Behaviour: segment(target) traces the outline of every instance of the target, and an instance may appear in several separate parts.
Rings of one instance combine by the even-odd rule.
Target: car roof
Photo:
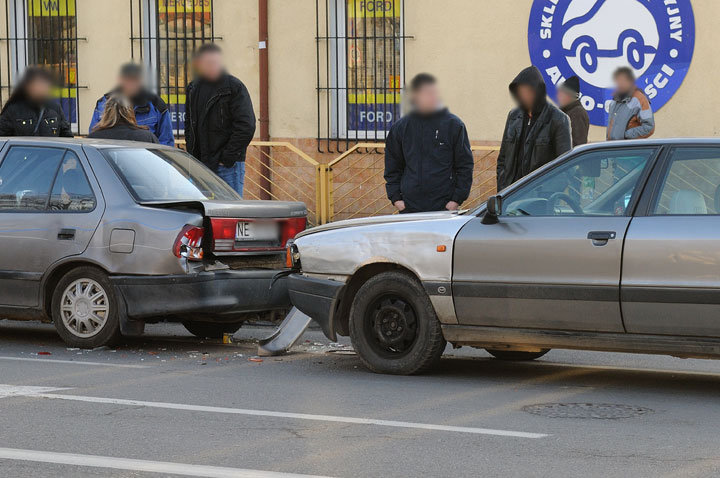
[[[90,146],[98,149],[121,148],[133,147],[139,148],[167,149],[172,150],[176,149],[161,144],[119,140],[97,139],[93,139],[85,137],[64,138],[48,137],[0,137],[0,142],[4,142],[8,141],[34,144],[48,146],[66,146],[69,144],[83,146]]]
[[[573,152],[584,151],[589,151],[595,149],[600,149],[616,147],[661,146],[688,145],[697,145],[720,146],[720,138],[651,138],[647,139],[628,140],[614,141],[607,141],[595,143],[591,143],[576,147]]]

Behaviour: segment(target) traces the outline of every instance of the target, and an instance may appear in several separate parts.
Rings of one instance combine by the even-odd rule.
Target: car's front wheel
[[[371,370],[378,373],[401,374],[416,374],[426,371],[438,362],[446,346],[441,327],[429,298],[421,284],[408,274],[393,271],[382,273],[368,280],[358,291],[351,306],[349,323],[350,327],[350,336],[355,350],[365,365]]]
[[[122,303],[118,300],[106,274],[102,271],[93,267],[84,266],[73,269],[61,278],[54,290],[51,305],[53,321],[60,337],[71,347],[91,348],[113,344],[120,336],[120,320],[125,311]]]
[[[243,322],[229,323],[195,322],[197,321],[187,321],[183,323],[184,327],[191,333],[197,337],[202,338],[211,338],[213,339],[222,338],[224,334],[233,334],[241,328]]]
[[[486,349],[486,351],[498,359],[508,361],[531,361],[541,357],[548,353],[550,349],[543,349],[537,352],[529,352],[505,350],[490,349]]]

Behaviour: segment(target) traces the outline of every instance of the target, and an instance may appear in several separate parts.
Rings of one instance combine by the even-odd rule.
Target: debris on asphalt
[[[347,349],[328,350],[326,353],[338,355],[356,355],[356,353],[353,349],[349,348],[345,348]]]
[[[45,351],[41,351],[37,352],[37,355],[52,355],[51,352]]]
[[[262,363],[263,361],[263,359],[259,357],[253,357],[249,358],[249,361],[258,363]]]
[[[356,355],[352,347],[348,345],[335,342],[326,344],[306,340],[305,342],[299,345],[294,348],[296,351],[317,354],[325,354],[330,353],[342,355]]]

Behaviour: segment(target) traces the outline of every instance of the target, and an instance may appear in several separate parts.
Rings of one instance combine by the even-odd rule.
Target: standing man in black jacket
[[[186,105],[185,132],[188,151],[216,173],[241,195],[243,191],[246,153],[248,146],[252,140],[256,129],[256,120],[250,96],[245,84],[225,71],[221,48],[212,43],[202,45],[195,53],[194,63],[198,78],[187,86]]]
[[[464,123],[444,107],[440,98],[436,78],[423,72],[413,79],[410,86],[413,111],[403,117],[391,127],[386,140],[385,159],[385,178],[388,198],[401,213],[447,210],[457,210],[468,197],[472,185],[474,161],[466,129]]]
[[[532,66],[523,70],[509,86],[510,92],[517,105],[508,115],[497,163],[497,190],[501,190],[572,149],[571,128],[568,116],[547,101],[545,82],[539,70]]]
[[[581,96],[580,91],[580,80],[578,76],[573,76],[562,83],[558,88],[557,94],[558,104],[563,112],[568,115],[571,123],[572,135],[572,146],[574,147],[588,143],[588,138],[590,122],[588,113],[583,106],[580,100]]]

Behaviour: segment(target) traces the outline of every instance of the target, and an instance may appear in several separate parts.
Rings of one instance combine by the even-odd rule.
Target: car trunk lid
[[[201,210],[205,218],[205,248],[209,248],[214,255],[272,254],[284,251],[288,240],[306,228],[307,222],[307,207],[300,202],[266,201],[229,201],[199,200],[197,201],[163,201],[143,202],[143,206],[174,209],[190,209]]]

